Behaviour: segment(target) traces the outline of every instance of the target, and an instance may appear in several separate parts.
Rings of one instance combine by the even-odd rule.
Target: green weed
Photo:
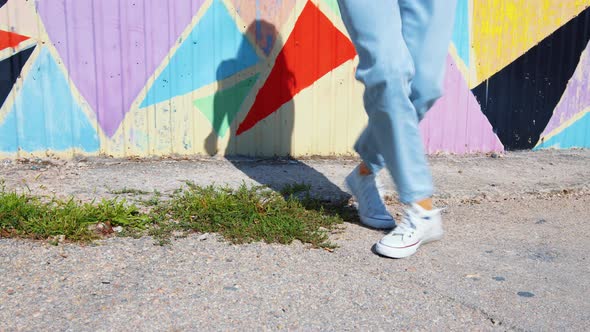
[[[149,222],[149,217],[140,213],[134,205],[129,205],[123,200],[103,200],[97,204],[89,203],[82,203],[73,199],[65,200],[52,199],[45,201],[37,197],[0,190],[0,236],[7,237],[19,237],[35,239],[45,239],[62,236],[68,241],[81,242],[87,242],[99,237],[95,226],[101,223],[110,228],[118,226],[136,229],[145,229]]]
[[[303,183],[295,183],[291,184],[288,184],[283,187],[280,192],[282,195],[287,197],[295,195],[301,193],[309,193],[311,189],[311,185]]]
[[[109,193],[115,195],[122,195],[126,194],[139,195],[146,195],[150,193],[147,191],[142,190],[138,189],[124,187],[124,188],[117,190],[110,190]]]
[[[87,242],[113,233],[112,229],[121,225],[122,231],[118,235],[138,237],[146,234],[154,237],[159,245],[167,245],[176,234],[199,233],[218,233],[231,243],[242,243],[259,242],[288,244],[298,240],[314,247],[333,248],[328,238],[329,232],[344,221],[354,220],[354,213],[348,212],[344,204],[333,204],[310,197],[310,185],[291,184],[278,194],[265,187],[243,185],[236,189],[209,186],[201,187],[188,182],[185,188],[175,191],[169,199],[163,200],[158,191],[144,203],[146,211],[140,211],[137,206],[124,200],[114,199],[85,203],[73,199],[65,200],[52,199],[46,200],[27,194],[20,194],[0,189],[0,236],[50,240],[60,236],[71,242]],[[293,194],[305,192],[305,198],[296,198]]]

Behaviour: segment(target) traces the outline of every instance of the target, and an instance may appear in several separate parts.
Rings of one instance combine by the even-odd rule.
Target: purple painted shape
[[[576,70],[569,82],[563,95],[541,137],[543,137],[550,133],[577,114],[590,106],[590,42],[582,54],[582,55]]]
[[[54,44],[66,66],[73,82],[97,115],[98,122],[108,136],[113,136],[122,121],[148,80],[162,62],[205,0],[139,0],[131,1],[109,0],[43,0],[38,3],[38,10],[52,43]]]
[[[444,94],[426,115],[420,126],[427,152],[434,153],[442,151],[460,154],[482,152],[503,151],[504,148],[488,120],[482,112],[479,104],[467,85],[462,75],[451,56],[447,57],[447,69],[444,81]]]

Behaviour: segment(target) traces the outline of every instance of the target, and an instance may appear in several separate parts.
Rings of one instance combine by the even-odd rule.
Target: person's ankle
[[[416,204],[423,208],[425,210],[430,211],[434,209],[433,204],[432,198],[429,198],[416,202]]]
[[[362,163],[359,166],[359,174],[362,176],[367,176],[372,174],[371,170],[370,170],[364,162],[360,162]]]

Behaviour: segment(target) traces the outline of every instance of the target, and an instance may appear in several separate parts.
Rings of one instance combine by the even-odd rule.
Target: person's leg
[[[403,42],[401,31],[401,19],[397,0],[374,0],[370,1],[346,0],[339,0],[342,17],[359,56],[360,61],[356,76],[366,87],[364,98],[365,108],[369,117],[369,124],[357,141],[355,148],[363,161],[346,179],[346,183],[358,201],[359,213],[362,222],[369,225],[376,225],[380,224],[389,228],[394,227],[395,223],[382,201],[375,182],[377,172],[386,165],[387,161],[382,154],[383,142],[387,141],[386,146],[391,146],[390,138],[381,139],[381,133],[385,130],[374,125],[382,120],[375,121],[373,117],[379,117],[378,113],[387,112],[391,109],[383,95],[389,76],[396,77],[406,81],[411,78],[413,72],[410,54]],[[408,86],[406,98],[406,103],[410,108],[411,104],[408,97],[410,90]],[[377,106],[381,100],[385,109]],[[397,61],[389,62],[390,58],[396,58]],[[392,74],[399,69],[398,74]]]
[[[455,0],[442,1],[438,0],[399,0],[402,23],[402,32],[416,68],[415,75],[412,81],[410,98],[420,121],[425,114],[442,94],[442,83],[449,42],[454,21],[455,5]],[[413,202],[406,212],[404,219],[397,228],[378,242],[375,249],[379,253],[386,256],[400,258],[413,255],[421,244],[440,239],[443,233],[440,210],[432,210],[432,199],[428,197]]]
[[[411,86],[415,71],[412,56],[405,42],[402,32],[402,19],[398,0],[375,0],[369,1],[347,0],[339,0],[343,20],[359,55],[359,63],[356,76],[365,86],[364,103],[369,119],[367,128],[355,146],[360,156],[371,171],[375,171],[381,159],[390,172],[396,185],[402,203],[410,204],[431,197],[433,192],[432,180],[424,152],[423,144],[418,125],[420,118],[410,98]]]
[[[346,178],[345,183],[357,201],[358,213],[362,223],[373,228],[390,229],[395,227],[395,221],[388,211],[382,199],[377,181],[377,174],[384,164],[383,159],[379,153],[373,148],[375,145],[371,143],[372,139],[367,136],[371,134],[366,129],[361,135],[355,145],[355,150],[361,155],[363,160]]]
[[[415,68],[415,74],[412,82],[410,98],[417,112],[419,119],[422,120],[426,113],[442,95],[445,70],[445,64],[447,59],[449,43],[452,35],[452,30],[454,23],[456,0],[422,0],[418,1],[412,0],[398,0],[402,21],[402,33],[413,60]]]
[[[454,22],[456,0],[437,1],[433,0],[423,0],[419,1],[409,0],[399,0],[400,11],[402,20],[402,34],[414,61],[415,75],[412,81],[410,98],[418,115],[419,121],[423,119],[426,113],[442,95],[445,64],[447,58],[448,48]],[[417,203],[421,206],[429,210],[433,209],[432,199],[428,198]]]
[[[381,155],[378,150],[374,139],[368,127],[361,133],[354,146],[356,152],[360,155],[362,159],[361,168],[364,172],[373,173],[377,173],[385,167],[385,163]]]

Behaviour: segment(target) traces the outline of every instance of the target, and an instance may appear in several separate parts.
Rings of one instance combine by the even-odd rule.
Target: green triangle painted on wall
[[[232,122],[241,108],[242,104],[257,80],[259,75],[257,74],[229,88],[217,92],[213,95],[195,100],[194,104],[205,116],[211,123],[212,127],[220,137],[224,137],[228,130]]]
[[[339,8],[339,6],[337,0],[322,0],[322,2],[326,4],[329,8],[337,14],[339,15],[341,14]]]

